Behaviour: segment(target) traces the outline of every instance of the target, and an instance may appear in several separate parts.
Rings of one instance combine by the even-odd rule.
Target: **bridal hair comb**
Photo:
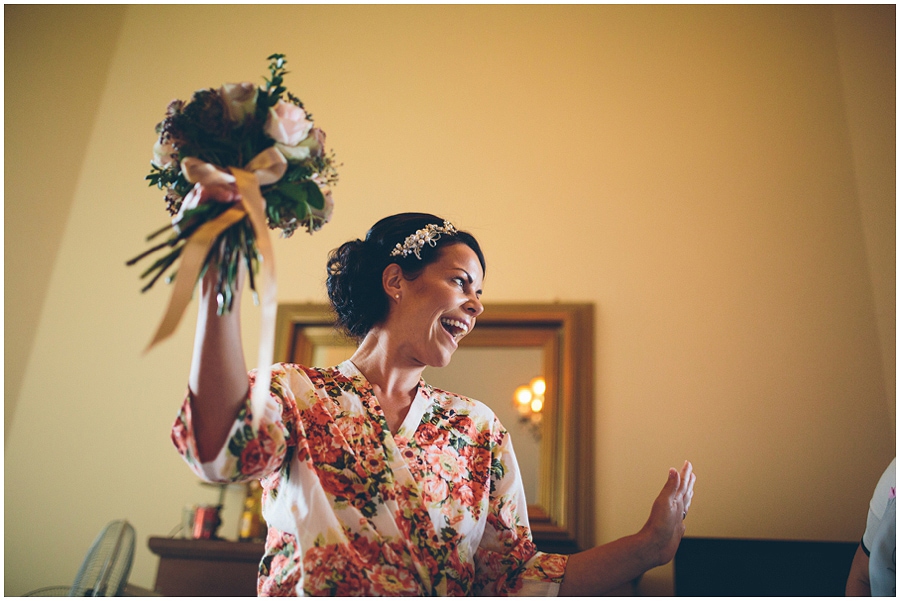
[[[420,252],[426,243],[432,247],[436,246],[437,240],[444,234],[453,235],[457,234],[457,230],[453,224],[445,220],[442,226],[434,224],[429,224],[406,238],[402,244],[398,243],[389,255],[393,257],[398,256],[406,257],[411,253],[421,260]]]

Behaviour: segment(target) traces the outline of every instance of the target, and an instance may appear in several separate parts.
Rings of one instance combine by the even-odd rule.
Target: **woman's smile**
[[[469,327],[467,323],[451,318],[443,318],[440,323],[443,327],[454,339],[461,338],[467,334],[469,330]]]

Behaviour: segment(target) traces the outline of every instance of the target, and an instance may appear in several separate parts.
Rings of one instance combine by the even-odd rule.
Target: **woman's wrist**
[[[667,563],[663,557],[664,543],[657,537],[648,523],[637,533],[633,535],[636,555],[639,559],[640,563],[644,566],[643,571],[651,569]]]
[[[655,539],[645,528],[635,534],[625,536],[614,541],[571,555],[568,562],[565,576],[560,591],[560,596],[602,595],[606,594],[635,579],[648,570],[659,565],[660,551]]]

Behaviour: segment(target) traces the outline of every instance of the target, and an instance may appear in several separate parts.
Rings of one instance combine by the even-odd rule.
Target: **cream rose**
[[[264,130],[267,135],[278,143],[291,147],[296,146],[307,137],[313,123],[307,119],[306,112],[301,108],[291,103],[280,100],[275,106],[270,108]]]
[[[311,157],[321,158],[324,154],[325,150],[325,132],[318,128],[312,127],[309,131],[305,139],[295,146],[290,146],[277,142],[275,146],[289,162],[300,162],[308,159]]]
[[[235,84],[225,84],[217,90],[224,103],[231,120],[236,123],[242,123],[247,115],[255,112],[257,99],[257,88],[251,83],[244,83]]]
[[[169,136],[165,135],[158,139],[153,148],[153,158],[151,164],[160,169],[166,169],[178,160],[178,153]]]
[[[288,146],[284,144],[276,142],[275,147],[284,157],[288,162],[301,162],[309,159],[311,155],[309,147],[301,145],[293,146]]]

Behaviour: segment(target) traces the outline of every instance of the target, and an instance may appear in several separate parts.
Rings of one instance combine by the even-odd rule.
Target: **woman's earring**
[[[399,292],[397,295],[396,293],[394,297],[399,300],[400,296]]]

